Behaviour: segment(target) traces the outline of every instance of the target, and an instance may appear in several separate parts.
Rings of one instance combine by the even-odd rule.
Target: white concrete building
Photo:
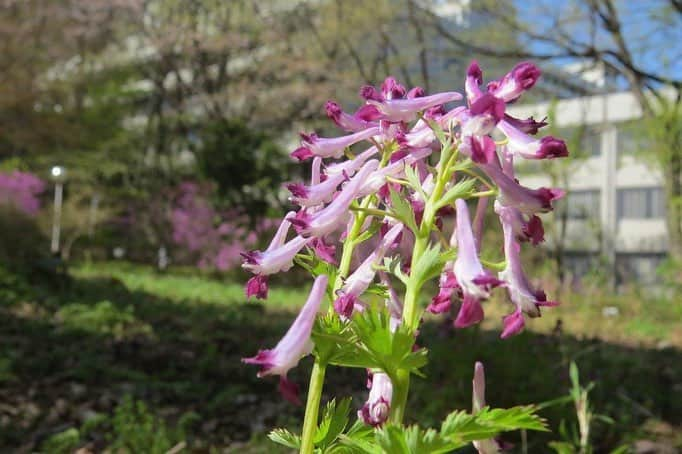
[[[536,119],[548,116],[552,108],[555,113],[554,121],[559,128],[566,130],[583,126],[583,159],[567,161],[564,165],[554,161],[548,165],[563,165],[568,193],[563,203],[566,210],[566,263],[576,276],[589,271],[593,259],[602,258],[611,267],[609,271],[618,285],[634,278],[646,283],[655,280],[655,270],[665,256],[667,247],[663,177],[660,171],[634,154],[637,144],[626,124],[641,118],[642,112],[634,96],[629,91],[559,100],[553,106],[549,103],[513,106],[510,110],[512,115],[523,118],[533,115]],[[519,177],[521,182],[529,187],[552,186],[548,173],[539,172],[540,166],[529,163]]]

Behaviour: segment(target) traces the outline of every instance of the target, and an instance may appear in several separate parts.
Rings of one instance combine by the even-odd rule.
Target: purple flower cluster
[[[246,248],[254,246],[258,241],[259,235],[272,230],[274,221],[269,219],[264,219],[260,221],[255,230],[247,229],[248,221],[246,217],[236,212],[222,213],[216,210],[210,200],[211,188],[192,182],[184,182],[176,188],[169,216],[172,230],[172,239],[175,244],[184,254],[196,259],[199,268],[214,268],[221,271],[233,269],[240,264],[239,253]]]
[[[25,172],[15,171],[8,174],[0,173],[0,204],[7,204],[29,215],[33,216],[37,215],[40,209],[40,196],[45,189],[45,183],[39,178],[33,174]]]
[[[420,238],[430,241],[438,229],[443,237],[445,217],[456,215],[450,245],[457,258],[445,264],[440,279],[440,290],[427,309],[434,313],[447,312],[458,302],[459,310],[454,326],[463,329],[484,319],[483,303],[496,287],[505,288],[516,310],[504,318],[503,338],[520,332],[524,325],[524,316],[540,316],[540,307],[554,305],[541,290],[533,287],[524,273],[519,258],[520,242],[541,243],[545,234],[538,214],[553,210],[552,203],[564,194],[560,189],[523,187],[514,176],[513,158],[546,159],[568,156],[565,142],[552,136],[534,137],[547,122],[511,117],[505,109],[535,84],[541,72],[532,63],[523,62],[499,80],[491,81],[482,89],[482,73],[476,62],[471,62],[465,82],[466,104],[450,106],[463,98],[457,91],[426,96],[420,87],[407,90],[390,76],[379,89],[367,85],[359,92],[365,103],[354,113],[345,112],[334,100],[325,104],[328,117],[349,135],[325,139],[314,133],[302,133],[300,146],[291,154],[294,159],[312,162],[311,184],[289,183],[290,201],[299,207],[285,216],[271,244],[263,251],[243,252],[243,267],[254,275],[246,285],[247,296],[267,297],[267,276],[290,269],[299,253],[337,266],[335,282],[327,282],[326,276],[317,277],[310,298],[292,327],[278,346],[243,361],[262,366],[260,374],[278,374],[289,391],[285,373],[310,351],[310,330],[325,289],[334,298],[329,307],[344,321],[350,321],[354,313],[370,307],[362,300],[372,284],[385,288],[393,325],[412,322],[402,312],[403,305],[390,281],[385,264],[399,262],[403,282],[415,266],[410,252]],[[506,267],[497,275],[485,267],[479,258],[483,218],[491,196],[504,233]],[[369,400],[359,414],[367,424],[378,425],[385,421],[390,409],[392,380],[385,374],[374,370]],[[440,203],[439,197],[470,176],[489,190],[475,194],[479,205],[472,223],[466,199],[470,193]],[[373,244],[365,254],[358,256],[356,244]],[[335,243],[343,247],[344,256],[337,261]],[[491,135],[496,131],[506,138],[497,143]],[[440,154],[440,161],[434,165],[434,158]],[[457,165],[467,173],[455,171]],[[367,242],[368,236],[380,237]],[[405,205],[411,213],[405,216]]]

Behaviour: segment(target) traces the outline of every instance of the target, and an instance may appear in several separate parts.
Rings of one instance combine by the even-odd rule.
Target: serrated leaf
[[[418,229],[411,204],[405,200],[401,193],[396,191],[391,187],[389,185],[391,205],[391,210],[394,216],[415,233]]]
[[[351,399],[346,397],[337,406],[335,398],[327,403],[320,423],[316,431],[314,439],[314,444],[323,450],[330,446],[343,431],[347,425],[349,420],[348,415],[349,415]]]
[[[399,325],[395,331],[391,330],[390,315],[385,307],[380,308],[372,307],[361,313],[356,313],[351,322],[351,328],[361,344],[361,348],[372,363],[371,368],[378,368],[386,372],[389,376],[394,377],[397,369],[405,369],[415,372],[426,364],[426,350],[422,349],[416,352],[412,351],[415,339],[413,332],[404,325]]]
[[[412,189],[418,192],[421,196],[423,200],[427,200],[428,197],[424,190],[419,176],[415,167],[410,166],[406,166],[404,171],[406,178],[410,185]]]
[[[411,270],[410,278],[414,284],[416,284],[418,288],[425,282],[439,275],[442,267],[442,262],[440,258],[440,246],[437,242],[435,245],[429,245],[413,266]]]
[[[442,424],[440,435],[458,444],[464,444],[471,441],[482,440],[492,438],[503,432],[523,429],[541,431],[547,431],[544,420],[535,413],[536,409],[532,406],[519,406],[506,409],[492,409],[485,407],[475,414],[470,414],[464,411],[456,411],[448,415]]]
[[[376,435],[377,443],[383,448],[383,452],[402,454],[437,454],[449,452],[456,448],[451,442],[442,438],[435,430],[429,429],[422,431],[417,425],[406,427],[395,425],[386,425],[379,430]]]
[[[339,440],[340,444],[349,449],[349,452],[355,454],[377,454],[381,453],[380,447],[375,444],[374,428],[365,424],[361,420],[357,420],[346,433],[339,436]]]
[[[465,179],[458,182],[452,187],[438,200],[437,207],[438,209],[448,205],[460,198],[465,198],[471,195],[474,191],[476,180],[474,179]]]
[[[292,433],[285,429],[274,429],[268,434],[268,438],[272,441],[278,444],[294,449],[299,449],[301,445],[301,440],[300,436],[292,434]]]
[[[389,272],[400,280],[403,284],[407,284],[409,278],[402,270],[402,264],[399,257],[394,256],[392,257],[385,257],[383,262],[384,266]]]

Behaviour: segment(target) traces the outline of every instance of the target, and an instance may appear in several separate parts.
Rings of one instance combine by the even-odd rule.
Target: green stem
[[[312,454],[314,447],[314,439],[318,421],[318,415],[326,368],[326,365],[321,363],[318,358],[316,358],[312,369],[304,419],[302,434],[302,440],[300,454]]]
[[[441,154],[441,161],[437,167],[439,172],[434,189],[426,202],[421,224],[418,231],[414,232],[415,236],[415,242],[412,254],[412,265],[417,264],[421,256],[427,249],[437,209],[437,204],[443,194],[446,185],[451,175],[451,167],[457,159],[457,151],[446,157]],[[393,390],[393,396],[391,404],[391,421],[398,424],[403,420],[409,390],[410,376],[410,370],[399,369],[394,377]],[[420,283],[411,278],[407,281],[402,317],[403,323],[413,331],[418,328],[420,312],[418,306],[419,294],[421,287]]]
[[[391,412],[390,417],[392,422],[398,424],[402,423],[405,411],[408,393],[409,389],[410,375],[409,371],[401,369],[397,371],[395,378],[394,376],[393,391],[393,396],[391,404]]]

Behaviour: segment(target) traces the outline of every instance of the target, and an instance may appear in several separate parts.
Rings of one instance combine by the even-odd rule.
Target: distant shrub
[[[66,430],[53,435],[41,444],[41,452],[52,454],[68,454],[73,452],[78,446],[80,442],[80,434],[77,428],[70,428]]]
[[[23,275],[18,274],[9,270],[4,264],[0,263],[0,306],[8,306],[20,302],[22,299],[27,298],[32,294],[30,286]]]
[[[177,187],[170,216],[172,235],[176,248],[175,252],[179,260],[193,261],[201,268],[214,268],[221,271],[232,269],[241,263],[240,253],[255,247],[260,237],[267,237],[268,233],[276,227],[276,221],[269,219],[262,219],[254,226],[250,228],[247,216],[236,211],[218,212],[211,201],[213,189],[210,185],[200,185],[194,182],[186,182]]]
[[[196,415],[192,413],[186,414],[175,427],[168,427],[164,420],[152,414],[143,401],[134,401],[130,396],[126,396],[121,404],[116,408],[112,423],[112,432],[109,438],[111,442],[110,448],[112,452],[121,452],[159,454],[164,454],[185,439],[185,426],[195,419]]]
[[[142,322],[135,317],[133,307],[128,306],[122,310],[109,301],[104,300],[94,305],[82,304],[77,303],[66,305],[57,312],[56,317],[67,329],[82,330],[98,334],[111,336],[118,340],[129,338],[142,335],[147,336],[153,332],[151,326]]]
[[[32,216],[10,205],[0,203],[0,249],[0,262],[6,265],[8,269],[16,273],[29,273],[37,267],[41,261],[49,257],[49,242],[36,221]]]
[[[0,173],[0,204],[12,206],[26,214],[33,216],[37,214],[40,208],[40,201],[39,196],[45,189],[45,183],[40,179],[34,175],[26,172],[15,171],[11,173]]]

